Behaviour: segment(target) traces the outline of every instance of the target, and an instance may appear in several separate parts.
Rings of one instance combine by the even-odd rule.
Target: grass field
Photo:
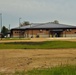
[[[72,40],[68,41],[69,40],[51,40],[45,41],[44,39],[38,40],[37,39],[33,41],[31,40],[26,40],[20,39],[22,40],[17,40],[13,39],[11,40],[5,39],[7,40],[0,40],[1,41],[0,44],[0,75],[76,75],[76,46],[76,41]],[[62,66],[64,65],[75,65],[75,66]]]
[[[32,50],[28,49],[25,50],[21,49],[16,49],[18,50],[13,49],[7,50],[9,49],[2,49],[4,50],[0,50],[0,72],[3,72],[8,73],[16,71],[20,71],[20,72],[24,70],[26,71],[34,69],[41,69],[55,67],[61,65],[68,65],[66,64],[71,65],[76,65],[76,49],[53,49],[47,50],[49,49],[42,49],[44,50],[40,49],[35,49],[37,50],[31,49]]]
[[[76,42],[70,41],[46,41],[42,42],[14,42],[4,43],[0,43],[0,49],[56,49],[65,48],[63,49],[68,48],[76,48]]]
[[[64,65],[66,66],[53,67],[54,68],[41,69],[35,69],[28,71],[27,72],[23,70],[24,71],[16,71],[13,73],[0,73],[0,75],[76,75],[76,66],[74,65]]]
[[[40,69],[42,70],[35,69],[27,72],[27,75],[76,75],[76,66],[58,66],[60,67],[56,67],[45,69]]]

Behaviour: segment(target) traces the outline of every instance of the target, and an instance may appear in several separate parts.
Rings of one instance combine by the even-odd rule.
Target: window
[[[67,29],[67,31],[68,33],[69,29]]]
[[[73,29],[69,29],[70,33],[72,30]]]
[[[41,32],[44,30],[40,29],[40,33]]]
[[[72,29],[67,29],[67,33],[68,32],[70,31],[71,33]]]

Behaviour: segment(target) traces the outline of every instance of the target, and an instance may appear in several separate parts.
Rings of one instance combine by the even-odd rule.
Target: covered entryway
[[[63,30],[61,29],[52,29],[54,30],[50,31],[50,33],[52,36],[53,37],[61,37],[62,35]]]

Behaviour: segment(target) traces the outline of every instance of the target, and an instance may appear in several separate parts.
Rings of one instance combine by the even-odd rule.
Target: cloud
[[[63,0],[6,0],[8,1],[1,0],[0,5],[1,9],[0,10],[3,10],[1,11],[9,13],[13,13],[16,14],[14,13],[19,14],[17,13],[21,14],[25,14],[24,13],[28,14],[35,13],[49,13],[47,12],[52,13],[50,12],[54,13],[57,12],[55,13],[60,13],[64,14],[65,13],[72,12],[71,9],[74,11],[75,11],[75,5],[73,3],[69,2],[70,0],[67,1]]]
[[[4,15],[4,20],[5,24],[7,23],[8,24],[10,20],[11,24],[15,25],[18,24],[18,18],[21,17],[22,17],[22,20],[28,20],[32,22],[44,22],[54,20],[56,19],[61,21],[63,22],[70,23],[74,23],[75,25],[75,19],[76,19],[75,15],[76,11],[75,8],[76,10],[76,2],[75,0],[71,1],[73,0],[5,0],[7,1],[3,0],[0,0],[0,13],[1,11]],[[7,21],[5,21],[6,20],[7,18]]]

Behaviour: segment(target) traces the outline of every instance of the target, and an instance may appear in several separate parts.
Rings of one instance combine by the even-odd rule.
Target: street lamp
[[[19,18],[19,39],[21,34],[20,33],[20,28],[21,22],[21,18]]]
[[[2,31],[2,13],[0,13],[0,19],[1,25],[1,29]],[[2,38],[2,33],[1,35],[1,40]],[[1,34],[1,31],[0,32]]]
[[[20,27],[21,21],[20,23],[21,18],[19,18],[19,29]]]

